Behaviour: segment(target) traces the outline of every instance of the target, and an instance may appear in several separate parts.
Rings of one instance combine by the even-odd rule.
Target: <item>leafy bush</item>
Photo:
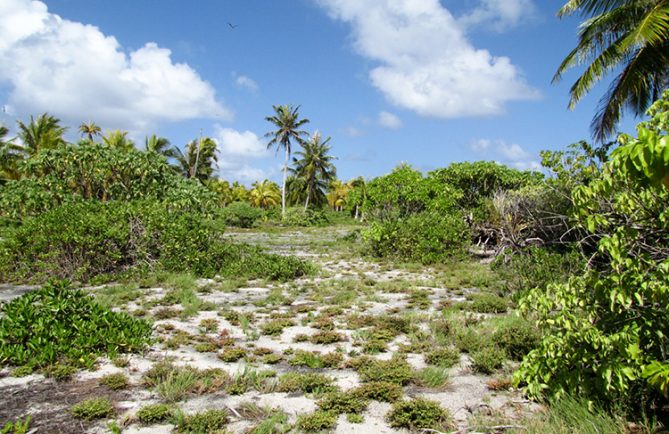
[[[325,393],[337,390],[337,387],[333,385],[333,379],[322,374],[314,373],[310,373],[302,374],[294,372],[289,372],[279,377],[277,387],[277,391],[282,392],[291,392],[300,391],[304,393]]]
[[[217,354],[219,359],[225,362],[234,362],[246,356],[246,351],[242,348],[232,347],[224,349],[221,353]]]
[[[256,222],[262,218],[263,212],[261,209],[253,207],[249,204],[245,202],[233,202],[220,211],[219,216],[227,226],[230,226],[244,228],[251,228],[255,226]]]
[[[5,364],[41,367],[54,364],[61,361],[80,366],[90,366],[98,355],[107,355],[112,357],[119,353],[140,351],[150,342],[151,326],[145,321],[133,318],[124,313],[113,312],[95,303],[93,299],[82,291],[70,289],[68,282],[51,282],[39,290],[27,293],[0,307],[0,362]]]
[[[118,149],[97,144],[82,146],[65,146],[54,149],[44,150],[27,160],[23,168],[24,177],[20,180],[7,182],[0,191],[0,216],[7,216],[14,219],[22,219],[27,216],[35,216],[64,204],[88,200],[119,201],[149,200],[162,202],[171,209],[197,213],[210,212],[215,196],[197,181],[185,179],[173,171],[162,156],[137,150]]]
[[[21,280],[42,281],[49,277],[70,278],[86,281],[98,275],[113,275],[131,270],[162,269],[175,272],[190,272],[198,276],[211,277],[217,274],[226,275],[263,277],[281,280],[293,278],[309,272],[309,266],[296,258],[263,254],[259,248],[222,241],[219,233],[212,229],[201,215],[170,211],[161,204],[153,202],[130,203],[120,202],[87,202],[59,207],[42,215],[27,219],[21,227],[11,232],[5,240],[0,241],[0,280]]]
[[[540,331],[529,321],[521,317],[515,316],[510,316],[501,321],[497,324],[492,336],[492,340],[504,350],[514,360],[520,361],[524,356],[537,347],[541,339]]]
[[[669,315],[665,314],[669,301],[669,215],[666,205],[669,201],[669,188],[660,181],[666,179],[667,139],[669,135],[669,93],[648,111],[652,119],[637,126],[638,137],[621,136],[619,142],[626,143],[616,150],[607,164],[599,168],[590,182],[575,188],[572,197],[578,228],[587,233],[586,242],[597,242],[589,261],[590,267],[580,276],[572,277],[569,281],[530,291],[520,304],[524,312],[536,316],[544,334],[540,345],[525,357],[517,372],[516,381],[526,381],[528,393],[534,397],[551,396],[558,398],[567,394],[600,400],[607,407],[623,404],[634,410],[651,410],[667,403],[667,398],[660,393],[669,389],[669,376],[654,377],[649,367],[667,365],[667,337],[669,333]]]
[[[167,421],[172,415],[174,411],[172,407],[166,404],[152,404],[141,407],[138,411],[136,415],[137,419],[142,423],[147,424],[152,424]]]
[[[114,408],[108,398],[90,398],[76,404],[71,407],[71,412],[74,417],[81,419],[90,420],[104,418],[111,416],[114,412]]]
[[[414,400],[397,402],[392,407],[386,418],[392,427],[396,428],[419,429],[432,429],[440,431],[444,431],[451,425],[451,417],[447,410],[441,408],[437,402],[419,398]]]
[[[564,282],[584,269],[584,261],[580,252],[574,248],[563,252],[540,247],[530,247],[525,249],[514,251],[512,255],[507,257],[503,255],[498,256],[490,267],[497,272],[503,280],[506,291],[514,294],[518,293],[522,294],[534,288],[545,288],[552,283]]]
[[[307,227],[327,225],[330,221],[327,214],[323,210],[311,208],[305,209],[300,207],[287,208],[285,216],[282,221],[282,224],[288,226]]]
[[[434,212],[427,212],[408,216],[402,219],[390,220],[382,222],[373,222],[370,227],[362,232],[363,239],[367,248],[375,257],[387,257],[419,262],[426,264],[445,261],[450,258],[462,255],[469,242],[469,231],[462,217],[457,213],[442,214]]]

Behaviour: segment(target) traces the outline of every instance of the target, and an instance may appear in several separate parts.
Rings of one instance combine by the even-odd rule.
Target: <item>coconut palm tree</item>
[[[248,189],[243,185],[236,181],[232,185],[231,193],[232,197],[232,201],[239,202],[248,202],[250,199],[250,194]]]
[[[89,142],[94,142],[94,137],[101,135],[102,130],[99,126],[92,121],[87,122],[89,123],[82,122],[79,126],[79,131],[83,137],[87,138]]]
[[[366,200],[367,198],[367,189],[365,179],[361,176],[349,181],[349,185],[350,185],[352,189],[350,192],[349,197],[351,201],[354,205],[355,211],[354,217],[357,221],[358,217],[364,220],[364,217],[360,211],[360,209]]]
[[[605,76],[618,71],[605,94],[600,100],[598,110],[591,124],[593,135],[597,141],[604,142],[614,132],[624,110],[629,110],[638,116],[643,115],[651,103],[659,98],[669,82],[669,0],[570,0],[558,11],[560,17],[576,14],[588,17],[580,27],[578,44],[563,61],[552,80],[558,82],[569,68],[582,64],[587,64],[585,70],[570,89],[570,110]]]
[[[5,139],[9,131],[4,125],[0,125],[0,183],[3,183],[8,180],[20,179],[20,174],[17,167],[18,163],[21,159],[22,155],[21,154],[22,148],[14,143],[10,140]]]
[[[324,191],[332,180],[336,178],[336,169],[332,161],[336,158],[328,154],[331,148],[328,144],[331,138],[329,137],[323,141],[319,132],[317,130],[312,136],[309,141],[302,145],[302,150],[295,153],[301,158],[293,158],[294,167],[290,171],[298,178],[305,180],[306,191],[305,210],[307,209],[310,201],[317,197],[320,199],[325,197]]]
[[[128,133],[127,131],[116,130],[112,130],[107,132],[102,138],[103,143],[107,146],[112,148],[124,150],[130,150],[134,149],[134,142],[127,137]]]
[[[223,180],[218,178],[213,178],[204,183],[211,191],[215,193],[218,198],[220,205],[225,206],[229,205],[233,201],[232,194],[232,190],[228,181]]]
[[[333,180],[328,187],[328,193],[327,195],[328,203],[335,211],[339,211],[341,212],[348,203],[349,195],[353,188],[350,183],[345,183],[340,180]]]
[[[276,129],[265,134],[265,137],[272,137],[267,146],[268,150],[276,145],[277,151],[283,147],[285,156],[283,172],[282,195],[282,216],[285,216],[286,202],[286,181],[288,170],[288,164],[291,153],[291,144],[294,141],[300,144],[306,143],[302,137],[309,135],[306,131],[300,130],[303,125],[309,123],[309,119],[300,119],[299,110],[300,106],[285,105],[273,106],[275,115],[266,117],[265,120],[271,123]]]
[[[253,183],[250,195],[251,205],[265,209],[276,206],[280,203],[281,197],[281,193],[278,185],[266,179],[261,182],[257,181]]]
[[[53,149],[66,144],[63,136],[67,128],[60,126],[60,120],[46,113],[44,113],[35,120],[32,115],[28,124],[18,121],[18,137],[22,143],[22,153],[28,156],[34,155],[41,150],[46,149]]]
[[[150,136],[146,136],[145,141],[145,151],[148,153],[153,153],[165,156],[167,158],[175,158],[178,154],[178,150],[173,146],[171,146],[170,142],[167,138],[161,137],[154,134]]]
[[[195,139],[187,144],[184,151],[177,149],[175,155],[178,165],[179,172],[186,178],[194,178],[199,179],[203,183],[212,177],[218,158],[216,154],[217,147],[216,143],[212,138],[204,137],[205,138]]]

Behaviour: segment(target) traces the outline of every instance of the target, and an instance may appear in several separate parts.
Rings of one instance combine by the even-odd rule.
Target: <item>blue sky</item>
[[[191,3],[181,0],[48,0],[41,2],[22,0],[0,0],[0,89],[1,121],[11,128],[16,120],[44,112],[54,114],[70,127],[69,138],[75,141],[79,122],[93,120],[105,129],[124,129],[140,143],[146,134],[158,133],[180,147],[203,132],[219,142],[221,178],[249,183],[260,178],[280,179],[281,157],[266,151],[264,134],[272,127],[263,119],[272,113],[272,104],[299,104],[301,114],[311,120],[306,129],[330,136],[340,179],[385,174],[402,161],[428,171],[456,161],[493,160],[521,168],[537,167],[541,149],[560,149],[577,140],[590,138],[589,124],[605,86],[599,86],[572,111],[567,111],[568,91],[579,70],[571,71],[560,84],[552,85],[550,80],[561,60],[575,44],[578,18],[556,19],[562,0],[200,0]],[[631,131],[634,119],[628,117],[620,129]]]

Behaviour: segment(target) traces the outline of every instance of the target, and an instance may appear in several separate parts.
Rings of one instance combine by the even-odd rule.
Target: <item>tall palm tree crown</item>
[[[213,139],[208,137],[193,140],[187,144],[184,153],[178,149],[175,150],[175,155],[178,165],[178,169],[183,176],[187,178],[196,178],[203,182],[211,178],[215,169],[215,165],[218,160],[216,153],[217,145]]]
[[[602,143],[613,134],[624,110],[629,110],[638,116],[642,116],[650,104],[659,98],[669,82],[669,0],[570,0],[559,11],[558,16],[578,14],[588,17],[580,26],[578,44],[563,61],[553,78],[554,82],[559,81],[567,70],[577,65],[587,64],[585,70],[571,88],[569,108],[573,108],[604,76],[618,70],[618,74],[613,80],[606,93],[600,100],[598,110],[591,124],[594,138]]]
[[[157,136],[154,134],[145,138],[145,151],[149,153],[153,153],[165,156],[167,158],[176,158],[178,154],[178,150],[173,146],[167,138]]]
[[[23,145],[22,147],[24,154],[31,156],[43,149],[53,149],[66,144],[63,136],[67,128],[60,126],[60,120],[46,113],[35,119],[31,116],[28,125],[19,120],[17,123],[19,129],[18,136]]]
[[[112,148],[126,150],[132,150],[134,147],[134,142],[127,137],[128,133],[127,131],[113,130],[108,132],[103,136],[102,140],[105,145]]]
[[[251,202],[252,206],[259,207],[265,209],[278,205],[281,198],[281,194],[277,184],[266,179],[263,182],[257,181],[251,186],[253,187],[250,193]]]
[[[329,137],[323,141],[319,132],[315,132],[309,141],[302,145],[302,150],[296,153],[300,158],[294,158],[294,167],[291,171],[295,176],[304,180],[307,187],[305,205],[305,211],[308,207],[309,203],[317,196],[321,199],[325,197],[324,191],[332,180],[336,178],[336,169],[332,161],[336,158],[328,154],[331,148],[328,144],[331,138]]]
[[[87,123],[83,122],[79,125],[79,131],[83,137],[85,136],[89,142],[93,142],[95,136],[100,136],[102,131],[99,126],[92,121]]]
[[[288,164],[291,153],[291,144],[294,141],[300,144],[305,144],[303,137],[309,134],[305,131],[299,129],[310,121],[307,119],[300,119],[299,110],[300,106],[294,107],[291,105],[273,105],[274,115],[266,117],[265,120],[271,123],[276,129],[265,134],[265,137],[272,137],[267,146],[268,150],[276,145],[277,151],[282,148],[285,152],[285,156],[283,172],[282,195],[282,216],[285,216],[286,202],[286,180],[288,169]]]

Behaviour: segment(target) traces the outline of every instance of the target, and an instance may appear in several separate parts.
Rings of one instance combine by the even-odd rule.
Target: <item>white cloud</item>
[[[502,140],[479,139],[471,142],[470,147],[474,152],[489,160],[495,160],[501,163],[520,170],[540,170],[541,166],[536,155],[529,152],[524,149],[518,144],[510,144]]]
[[[249,160],[269,157],[273,154],[267,150],[266,143],[252,131],[239,131],[229,128],[224,128],[217,124],[214,127],[214,140],[218,143],[219,160],[218,164],[219,174],[222,178],[231,181],[239,181],[246,184],[265,179],[269,176],[265,170],[255,167],[249,164]]]
[[[252,79],[246,76],[242,75],[241,75],[236,78],[235,82],[239,87],[244,88],[253,92],[257,92],[259,88],[258,84]]]
[[[359,54],[379,63],[369,74],[371,82],[395,105],[413,110],[421,115],[442,118],[495,115],[504,112],[505,104],[511,101],[535,99],[539,96],[538,91],[527,84],[524,78],[508,57],[493,56],[488,50],[475,48],[466,37],[463,25],[437,0],[314,0],[326,9],[332,18],[349,23],[352,27],[352,36],[354,47]]]
[[[359,137],[364,135],[364,132],[358,128],[357,128],[353,126],[348,126],[343,129],[344,134],[345,134],[350,137]]]
[[[378,120],[380,125],[386,128],[393,129],[400,129],[403,125],[401,119],[397,116],[391,113],[384,111],[379,112]]]
[[[75,123],[90,119],[107,128],[120,128],[137,131],[146,131],[161,121],[177,121],[202,117],[231,118],[231,111],[217,100],[212,86],[187,64],[172,62],[171,51],[151,42],[127,54],[114,37],[105,35],[96,27],[68,20],[48,12],[46,5],[39,1],[17,0],[1,0],[0,5],[0,61],[0,83],[10,86],[9,103],[23,114],[47,111],[68,122]]]
[[[219,146],[219,152],[225,156],[256,158],[262,158],[270,155],[267,149],[267,145],[254,133],[248,130],[242,132],[229,128],[224,128],[219,125],[214,126],[215,133],[214,137]]]
[[[465,27],[479,26],[484,25],[486,29],[491,29],[498,32],[504,31],[521,23],[521,21],[526,21],[534,19],[537,13],[535,6],[532,0],[481,0],[479,6],[474,9],[469,13],[459,18],[458,22]]]

